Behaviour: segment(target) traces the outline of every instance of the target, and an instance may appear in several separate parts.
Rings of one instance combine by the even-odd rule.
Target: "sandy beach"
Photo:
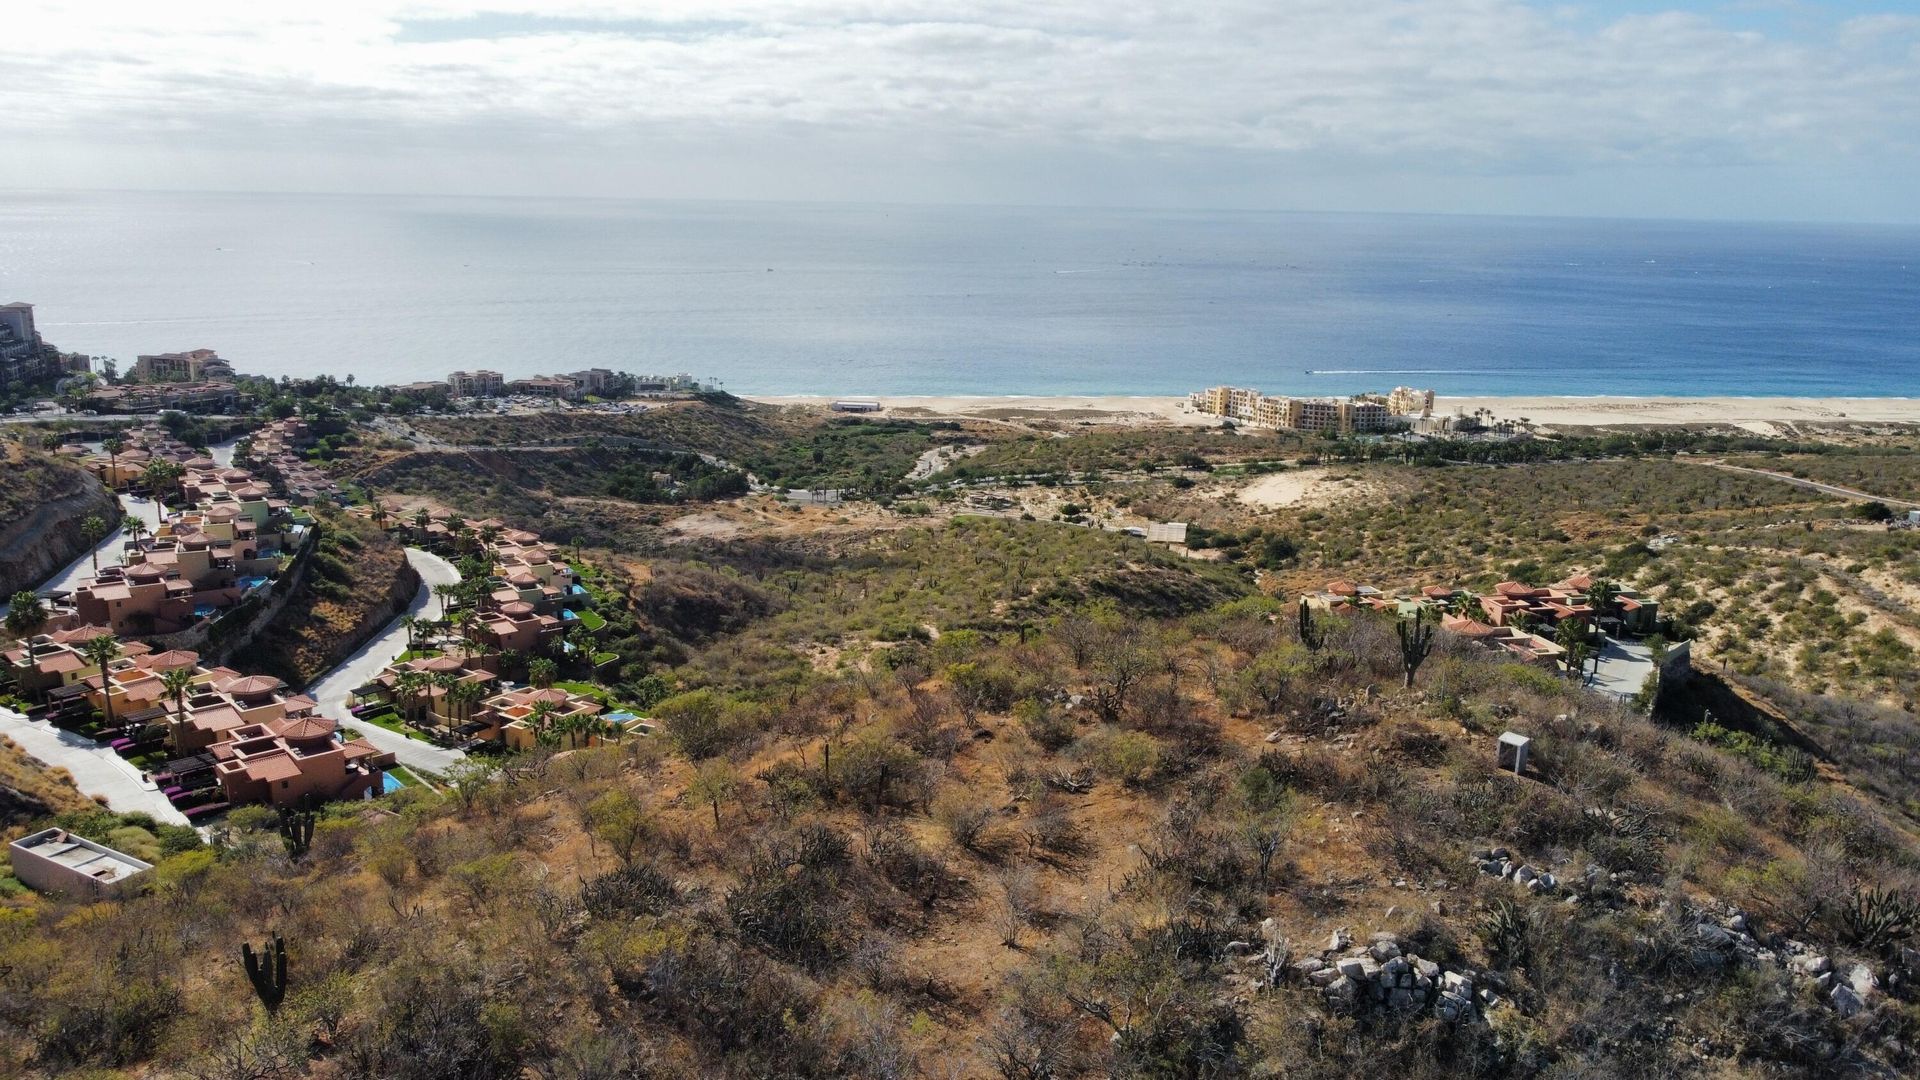
[[[1554,427],[1592,427],[1657,425],[1733,425],[1763,435],[1786,434],[1788,424],[1920,423],[1920,398],[1663,397],[1526,397],[1437,397],[1435,414],[1471,414],[1486,409],[1495,420],[1513,420]],[[869,396],[849,394],[850,399],[878,401],[885,415],[916,417],[964,417],[1011,421],[1024,419],[1081,420],[1104,423],[1168,423],[1197,426],[1218,425],[1220,418],[1192,410],[1183,396]],[[836,399],[817,396],[760,396],[752,401],[826,409]]]

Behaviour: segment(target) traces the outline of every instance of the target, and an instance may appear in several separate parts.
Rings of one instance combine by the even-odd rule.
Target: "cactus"
[[[254,991],[271,1016],[275,1013],[285,996],[287,984],[287,963],[285,946],[282,938],[276,933],[269,945],[264,945],[257,955],[250,944],[244,942],[241,948],[243,966]]]
[[[290,857],[298,859],[306,854],[310,847],[316,823],[316,815],[311,810],[291,811],[282,809],[279,820],[278,830]]]
[[[1864,890],[1856,887],[1840,914],[1843,935],[1847,941],[1859,947],[1876,950],[1896,944],[1912,936],[1920,925],[1920,903],[1903,893],[1876,887]]]
[[[1299,602],[1297,614],[1297,629],[1300,642],[1309,649],[1318,650],[1324,643],[1324,632],[1320,626],[1307,600],[1303,598]]]
[[[1510,900],[1500,899],[1493,904],[1481,921],[1479,932],[1491,956],[1508,966],[1526,967],[1531,959],[1531,924],[1526,912]]]
[[[1419,616],[1409,619],[1402,619],[1397,626],[1404,671],[1404,686],[1411,688],[1418,668],[1430,654],[1434,646],[1435,627],[1423,611]]]

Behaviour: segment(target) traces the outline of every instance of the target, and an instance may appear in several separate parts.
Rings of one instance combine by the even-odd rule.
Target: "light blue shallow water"
[[[1920,229],[1396,216],[236,195],[0,193],[0,299],[36,302],[44,335],[65,348],[113,356],[211,346],[247,371],[280,376],[326,372],[384,383],[441,378],[452,368],[491,367],[513,375],[601,366],[640,371],[689,371],[744,393],[1176,393],[1224,381],[1295,393],[1346,392],[1410,383],[1461,394],[1920,395]]]

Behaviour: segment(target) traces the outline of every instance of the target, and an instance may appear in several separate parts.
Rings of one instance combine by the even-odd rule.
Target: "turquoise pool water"
[[[401,790],[404,785],[391,773],[383,773],[382,778],[382,794],[389,794]]]

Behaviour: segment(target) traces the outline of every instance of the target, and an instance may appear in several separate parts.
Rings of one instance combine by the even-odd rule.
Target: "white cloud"
[[[348,0],[291,12],[283,2],[140,2],[34,6],[9,15],[9,75],[0,85],[15,144],[58,146],[76,162],[214,160],[244,148],[248,169],[271,169],[272,154],[380,159],[412,147],[507,165],[529,154],[581,155],[633,177],[678,155],[832,174],[834,157],[848,173],[957,161],[1083,160],[1267,162],[1290,171],[1552,176],[1611,168],[1654,169],[1911,160],[1920,137],[1920,19],[1869,15],[1776,37],[1682,11],[1615,18],[1506,0],[1306,0],[1047,4],[854,0],[532,3]]]

